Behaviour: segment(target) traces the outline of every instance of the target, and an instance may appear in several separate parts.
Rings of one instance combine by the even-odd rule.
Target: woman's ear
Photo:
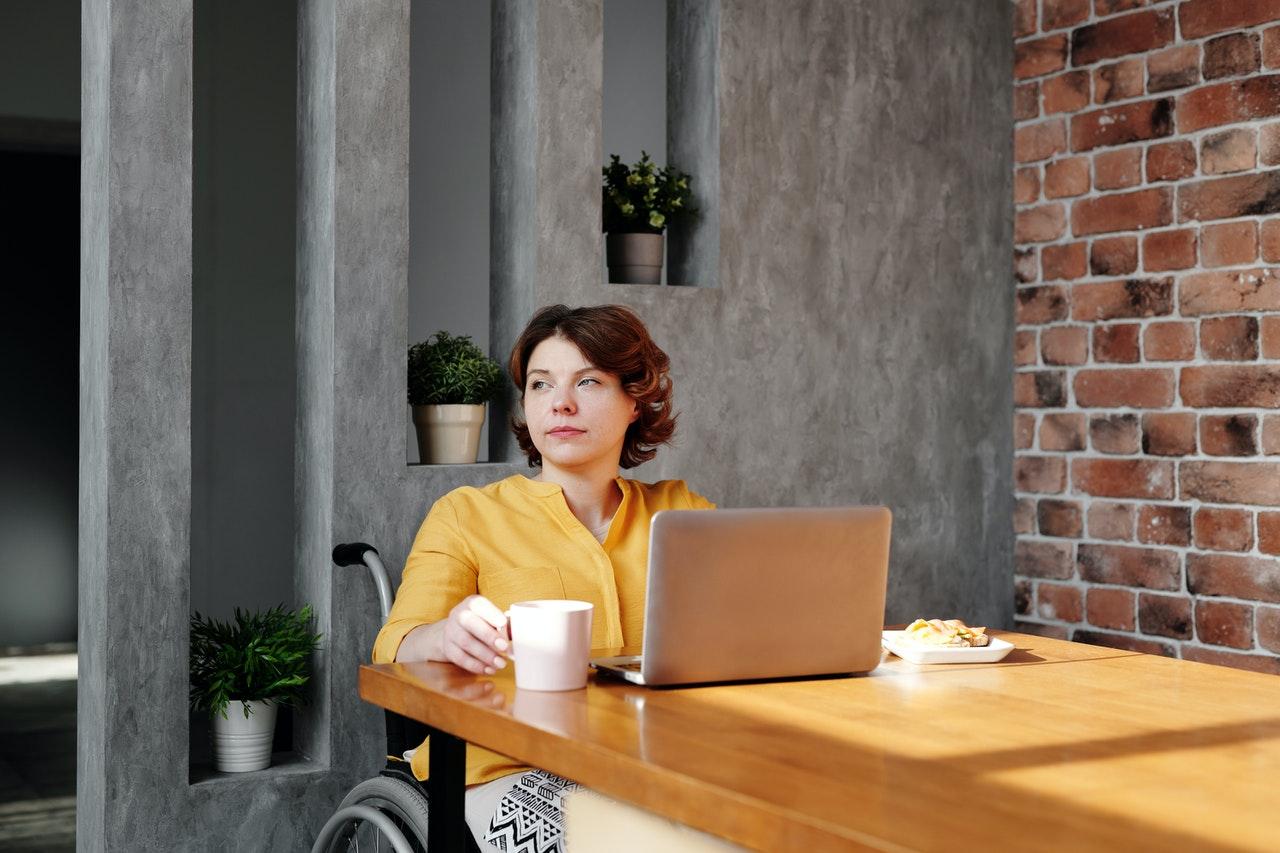
[[[640,410],[638,401],[633,400],[633,409],[629,423],[633,423],[637,421],[640,415]]]

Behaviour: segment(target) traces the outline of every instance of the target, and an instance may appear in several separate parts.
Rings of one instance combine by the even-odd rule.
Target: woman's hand
[[[444,620],[415,628],[405,636],[396,655],[396,660],[401,662],[423,660],[450,662],[470,672],[480,674],[493,674],[507,664],[502,655],[510,649],[509,631],[506,617],[500,609],[485,597],[472,594],[458,604]]]
[[[453,609],[444,623],[442,638],[442,650],[444,659],[473,673],[492,674],[507,664],[502,656],[510,647],[508,621],[504,613],[488,599],[479,595],[470,595]]]
[[[480,679],[467,682],[445,688],[445,692],[449,695],[474,704],[485,705],[496,710],[500,710],[505,706],[506,700],[505,694],[496,688],[494,680]]]

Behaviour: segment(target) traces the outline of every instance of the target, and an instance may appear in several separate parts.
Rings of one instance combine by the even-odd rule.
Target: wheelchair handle
[[[332,557],[334,563],[341,567],[362,564],[368,568],[377,588],[383,623],[389,618],[392,599],[388,574],[375,548],[364,542],[338,544],[333,550]]]

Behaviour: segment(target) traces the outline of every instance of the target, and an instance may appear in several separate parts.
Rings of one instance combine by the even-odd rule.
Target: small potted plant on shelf
[[[408,351],[408,398],[417,435],[420,462],[433,464],[452,463],[473,463],[477,460],[480,434],[485,416],[485,404],[496,397],[501,388],[502,370],[498,363],[484,354],[466,335],[454,336],[440,330],[433,338],[411,346]]]
[[[305,701],[304,690],[310,678],[311,654],[318,646],[320,635],[311,633],[312,611],[308,605],[297,613],[281,605],[263,612],[248,613],[236,608],[234,622],[223,622],[194,613],[190,622],[190,704],[194,710],[207,713],[212,717],[215,769],[225,772],[244,772],[269,767],[277,710],[280,705],[296,706]]]
[[[657,167],[643,150],[641,160],[631,166],[622,163],[618,155],[611,155],[609,164],[603,168],[602,226],[607,235],[606,252],[610,283],[660,284],[663,259],[663,234],[669,224],[680,217],[694,215],[689,175],[669,167]]]

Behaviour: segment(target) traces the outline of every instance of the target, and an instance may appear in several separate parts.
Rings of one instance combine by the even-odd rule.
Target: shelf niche
[[[603,159],[616,152],[626,163],[635,163],[644,149],[659,166],[671,164],[690,175],[697,217],[673,224],[666,232],[663,283],[678,286],[717,287],[719,262],[719,72],[720,0],[667,0],[664,11],[650,0],[604,0]],[[646,58],[665,51],[666,78],[650,74]],[[609,282],[607,267],[601,272],[605,282],[631,287],[638,285]]]
[[[410,218],[408,346],[429,339],[439,330],[470,337],[480,349],[492,355],[490,337],[490,249],[491,5],[470,0],[440,0],[410,4],[410,159],[409,164]],[[428,465],[421,462],[410,408],[406,404],[406,463],[411,466]],[[489,405],[481,434],[477,464],[490,461],[489,439],[494,409]]]

